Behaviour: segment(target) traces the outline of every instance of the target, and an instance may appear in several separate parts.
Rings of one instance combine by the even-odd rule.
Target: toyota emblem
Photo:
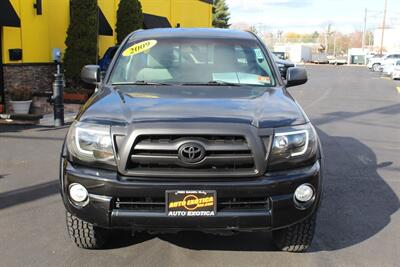
[[[186,143],[180,146],[179,150],[178,151],[178,155],[181,161],[185,163],[189,163],[194,164],[192,163],[197,163],[203,160],[205,156],[205,151],[204,147],[200,144],[192,142],[188,143]]]

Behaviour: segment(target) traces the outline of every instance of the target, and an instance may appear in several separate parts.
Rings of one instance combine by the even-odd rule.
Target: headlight
[[[269,170],[281,170],[304,166],[314,163],[316,159],[317,149],[317,136],[314,127],[309,123],[304,125],[285,128],[277,128],[273,137],[271,151],[269,157]]]
[[[96,162],[116,166],[110,131],[110,126],[105,125],[101,125],[79,122],[75,122],[71,127],[68,133],[67,142],[67,146],[68,150],[72,157],[80,161],[90,163]]]

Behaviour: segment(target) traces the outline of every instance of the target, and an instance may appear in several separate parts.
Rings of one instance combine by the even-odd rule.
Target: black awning
[[[113,36],[113,30],[109,23],[108,22],[104,14],[101,10],[102,9],[98,8],[99,12],[98,11],[99,31],[99,35],[109,36]]]
[[[149,14],[144,13],[144,27],[145,29],[158,28],[170,28],[171,26],[171,25],[166,17],[159,16],[155,15]]]
[[[16,12],[13,7],[9,1],[10,0],[0,0],[0,26],[19,27],[20,27],[20,20]]]
[[[199,0],[208,4],[213,4],[213,0]]]

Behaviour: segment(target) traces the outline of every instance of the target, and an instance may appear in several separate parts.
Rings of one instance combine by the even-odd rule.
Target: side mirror
[[[287,71],[289,67],[293,67],[292,66],[288,66],[284,64],[278,64],[278,67],[281,77],[285,79],[288,77],[286,77],[287,75]]]
[[[101,81],[101,77],[100,68],[98,65],[87,65],[83,67],[81,71],[81,78],[85,83],[92,84],[96,84],[100,82]]]
[[[295,86],[300,85],[306,83],[308,79],[306,70],[304,68],[294,67],[289,67],[287,71],[287,87]]]

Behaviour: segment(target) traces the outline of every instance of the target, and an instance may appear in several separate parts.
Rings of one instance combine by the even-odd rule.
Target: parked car
[[[314,53],[311,58],[311,62],[317,64],[328,64],[329,62],[328,55],[325,53]]]
[[[382,54],[378,54],[371,52],[370,52],[366,54],[365,57],[367,63],[367,65],[370,59],[375,58],[381,57],[383,56]]]
[[[117,45],[108,48],[103,56],[99,61],[100,70],[104,72],[106,71],[111,62],[111,61],[119,47],[119,45]]]
[[[366,63],[368,67],[370,61],[372,60],[376,60],[375,59],[383,57],[385,55],[379,54],[367,54],[366,57]],[[372,68],[372,65],[371,66]]]
[[[288,68],[297,66],[295,64],[288,60],[284,60],[280,58],[273,53],[272,56],[273,59],[276,64],[277,65],[282,77],[285,79],[286,79],[287,73]]]
[[[390,53],[380,57],[374,57],[369,60],[367,64],[368,68],[375,72],[380,71],[382,71],[382,66],[396,59],[400,59],[400,53]]]
[[[329,64],[336,65],[342,65],[347,64],[347,59],[343,57],[337,57],[333,56],[333,57],[329,59]]]
[[[385,64],[381,66],[382,71],[382,75],[389,76],[391,76],[394,69],[395,65],[398,60],[394,59],[392,60],[386,60]]]
[[[66,209],[67,228],[72,241],[81,248],[101,248],[116,229],[128,229],[134,232],[144,231],[158,233],[192,230],[223,234],[240,232],[270,231],[277,246],[284,251],[301,252],[309,247],[314,235],[317,211],[321,200],[322,184],[322,150],[316,130],[302,109],[285,88],[306,83],[306,69],[294,67],[288,69],[286,83],[282,79],[269,51],[254,33],[232,30],[210,29],[169,29],[138,30],[129,35],[122,43],[97,91],[86,103],[69,129],[61,155],[60,185],[62,198]],[[88,83],[100,83],[99,66],[89,65],[82,68],[82,79]]]
[[[400,79],[400,60],[397,60],[396,64],[395,64],[392,72],[391,77],[393,80],[398,79]]]
[[[285,60],[286,56],[286,53],[284,52],[279,52],[273,51],[272,53],[278,58],[282,60]]]

